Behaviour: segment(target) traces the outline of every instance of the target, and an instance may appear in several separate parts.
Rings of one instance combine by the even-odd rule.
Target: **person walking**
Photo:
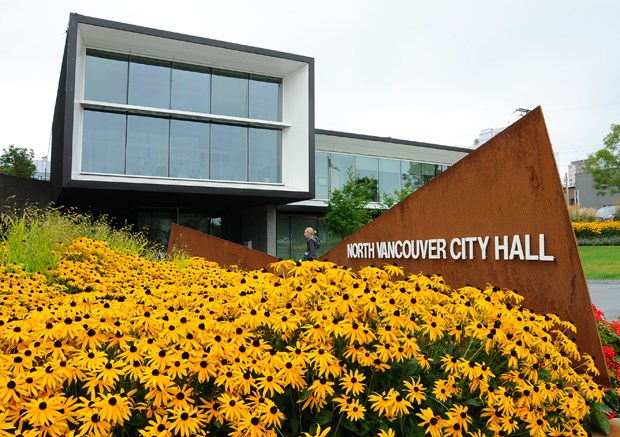
[[[307,239],[307,250],[304,255],[303,260],[313,260],[318,258],[318,251],[320,246],[322,242],[316,235],[316,231],[311,227],[307,227],[304,232],[304,235]]]

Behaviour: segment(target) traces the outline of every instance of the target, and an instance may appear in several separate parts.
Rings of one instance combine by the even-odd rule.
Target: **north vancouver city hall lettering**
[[[545,244],[545,234],[539,234],[536,245],[532,244],[532,238],[529,234],[508,236],[459,237],[448,240],[441,238],[417,240],[403,240],[347,243],[347,258],[392,259],[444,259],[463,260],[479,258],[484,259],[507,260],[542,261],[553,261],[555,257],[547,254]]]

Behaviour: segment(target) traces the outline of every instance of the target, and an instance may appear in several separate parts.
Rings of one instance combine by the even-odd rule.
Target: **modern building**
[[[349,170],[357,176],[376,179],[378,192],[392,192],[408,178],[420,186],[469,153],[469,149],[319,130],[314,127],[314,62],[313,58],[71,14],[56,101],[52,138],[52,196],[55,203],[107,214],[148,229],[151,237],[165,243],[172,223],[177,223],[282,257],[299,256],[304,247],[303,227],[313,225],[329,245],[329,231],[320,223],[331,191],[345,184]]]

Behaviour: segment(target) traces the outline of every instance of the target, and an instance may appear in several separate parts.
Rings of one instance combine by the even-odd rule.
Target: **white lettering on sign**
[[[431,259],[435,260],[448,259],[458,260],[489,259],[489,252],[494,255],[493,260],[520,261],[554,261],[555,257],[547,254],[544,234],[539,234],[537,244],[530,234],[523,235],[482,236],[455,237],[450,240],[439,238],[419,240],[403,240],[347,243],[347,258],[368,259]]]

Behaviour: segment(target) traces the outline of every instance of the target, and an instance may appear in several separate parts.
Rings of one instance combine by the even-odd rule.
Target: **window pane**
[[[169,63],[152,61],[144,61],[132,59],[129,69],[129,93],[128,104],[133,105],[161,108],[170,108],[170,87],[171,69]]]
[[[134,116],[129,115],[127,122],[127,174],[136,175],[159,176],[168,176],[168,151],[169,129],[169,120],[165,119],[157,118]]]
[[[361,156],[356,156],[356,177],[361,181],[370,183],[373,189],[374,193],[373,200],[378,202],[378,158],[367,157]]]
[[[386,194],[393,195],[395,191],[400,190],[400,161],[392,159],[379,159],[379,190],[382,195]]]
[[[423,186],[422,169],[421,163],[417,162],[409,161],[401,161],[401,187],[404,189],[409,189],[414,190]]]
[[[278,121],[281,119],[280,112],[280,83],[274,81],[255,79],[249,80],[249,117],[257,119]]]
[[[197,179],[209,179],[209,147],[210,125],[206,123],[176,120],[171,120],[170,131],[170,177],[188,178]]]
[[[212,77],[212,112],[215,114],[248,118],[248,82],[247,75],[240,74],[236,75],[221,72],[215,73]]]
[[[328,153],[324,152],[315,152],[315,198],[320,199],[326,200],[329,198],[328,195],[329,190],[328,183]]]
[[[213,124],[211,127],[211,149],[210,172],[210,179],[238,181],[247,181],[247,141],[248,128],[234,126]]]
[[[328,166],[330,174],[330,193],[336,189],[340,189],[348,180],[348,173],[350,169],[354,175],[355,169],[355,156],[350,155],[331,153],[328,162]]]
[[[278,214],[276,218],[276,256],[283,259],[291,259],[291,246],[290,223],[290,215],[282,214]]]
[[[120,174],[124,174],[125,158],[126,115],[122,114],[108,113],[90,111],[84,111],[83,120],[82,159],[82,171],[87,172],[94,172]]]
[[[276,183],[281,182],[281,173],[280,132],[273,130],[250,128],[249,131],[249,181],[257,182]]]
[[[127,57],[122,55],[109,55],[89,53],[86,58],[85,85],[84,94],[84,99],[89,100],[125,104],[127,103],[127,93],[128,61]]]
[[[211,75],[209,71],[182,67],[176,67],[172,70],[171,109],[203,113],[210,113],[210,101]]]

